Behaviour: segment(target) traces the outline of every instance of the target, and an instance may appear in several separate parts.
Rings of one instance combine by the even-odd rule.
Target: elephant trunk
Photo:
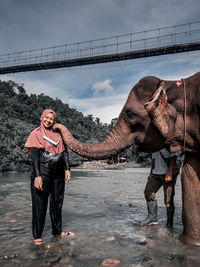
[[[72,150],[78,154],[82,156],[87,158],[98,159],[108,158],[108,157],[117,153],[121,150],[127,147],[132,145],[133,141],[132,143],[130,136],[130,130],[128,126],[124,123],[123,119],[120,120],[119,119],[110,133],[104,141],[99,144],[89,144],[83,143],[74,138],[66,127],[61,124],[55,124],[53,128],[55,129],[53,130],[59,130],[63,138],[65,144]]]

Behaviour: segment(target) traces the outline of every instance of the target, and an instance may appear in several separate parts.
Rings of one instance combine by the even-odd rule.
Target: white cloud
[[[110,123],[112,119],[118,117],[125,103],[128,96],[128,94],[118,94],[112,96],[91,98],[85,99],[71,99],[68,102],[70,106],[75,108],[80,111],[82,111],[85,116],[91,114],[92,114],[94,118],[96,117],[100,118],[100,121],[104,123]]]
[[[118,117],[124,104],[120,103],[116,104],[117,103],[112,104],[112,102],[110,105],[102,107],[97,108],[95,107],[92,108],[82,113],[86,116],[89,114],[91,114],[95,117],[93,118],[100,118],[100,121],[104,123],[110,123],[112,119]]]
[[[110,79],[106,79],[106,80],[93,84],[92,89],[92,90],[94,94],[94,96],[98,96],[103,94],[108,95],[112,94],[114,92],[114,88],[111,85],[112,81]]]

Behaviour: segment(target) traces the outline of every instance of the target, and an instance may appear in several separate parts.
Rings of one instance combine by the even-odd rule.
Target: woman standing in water
[[[71,178],[71,175],[67,148],[65,147],[61,136],[58,132],[54,132],[52,128],[55,121],[56,113],[50,109],[45,109],[40,117],[41,125],[31,132],[26,142],[25,147],[31,155],[33,170],[31,177],[32,212],[32,223],[33,241],[35,245],[39,245],[44,242],[41,238],[44,227],[49,195],[50,197],[50,215],[52,227],[52,235],[68,236],[72,236],[75,234],[71,232],[62,232],[62,208],[64,197],[65,181],[69,182]]]

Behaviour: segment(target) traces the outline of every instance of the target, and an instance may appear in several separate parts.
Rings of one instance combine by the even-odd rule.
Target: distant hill
[[[24,84],[18,84],[12,81],[0,81],[0,123],[0,171],[9,171],[13,170],[22,171],[30,170],[31,163],[30,158],[24,149],[25,142],[31,131],[36,127],[40,125],[40,117],[43,110],[47,108],[53,109],[57,115],[56,122],[66,125],[74,137],[83,142],[92,143],[98,143],[105,139],[105,138],[109,133],[115,121],[115,118],[110,125],[101,123],[99,118],[95,118],[91,115],[85,116],[80,112],[73,108],[70,108],[68,104],[64,104],[60,99],[54,99],[43,94],[38,95],[34,94],[28,95],[23,85]],[[79,164],[82,160],[82,157],[69,150],[70,158],[70,162],[71,166]],[[132,160],[131,149],[127,149],[119,153],[121,157],[125,157],[128,161]],[[149,157],[143,153],[139,153],[138,162],[142,162],[146,164],[145,162],[149,162]],[[116,155],[109,160],[116,161],[120,157]]]

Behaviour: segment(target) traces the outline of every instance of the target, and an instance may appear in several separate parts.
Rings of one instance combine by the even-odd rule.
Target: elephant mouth
[[[139,143],[137,137],[136,137],[133,143],[132,150],[133,159],[135,160],[139,150]]]

